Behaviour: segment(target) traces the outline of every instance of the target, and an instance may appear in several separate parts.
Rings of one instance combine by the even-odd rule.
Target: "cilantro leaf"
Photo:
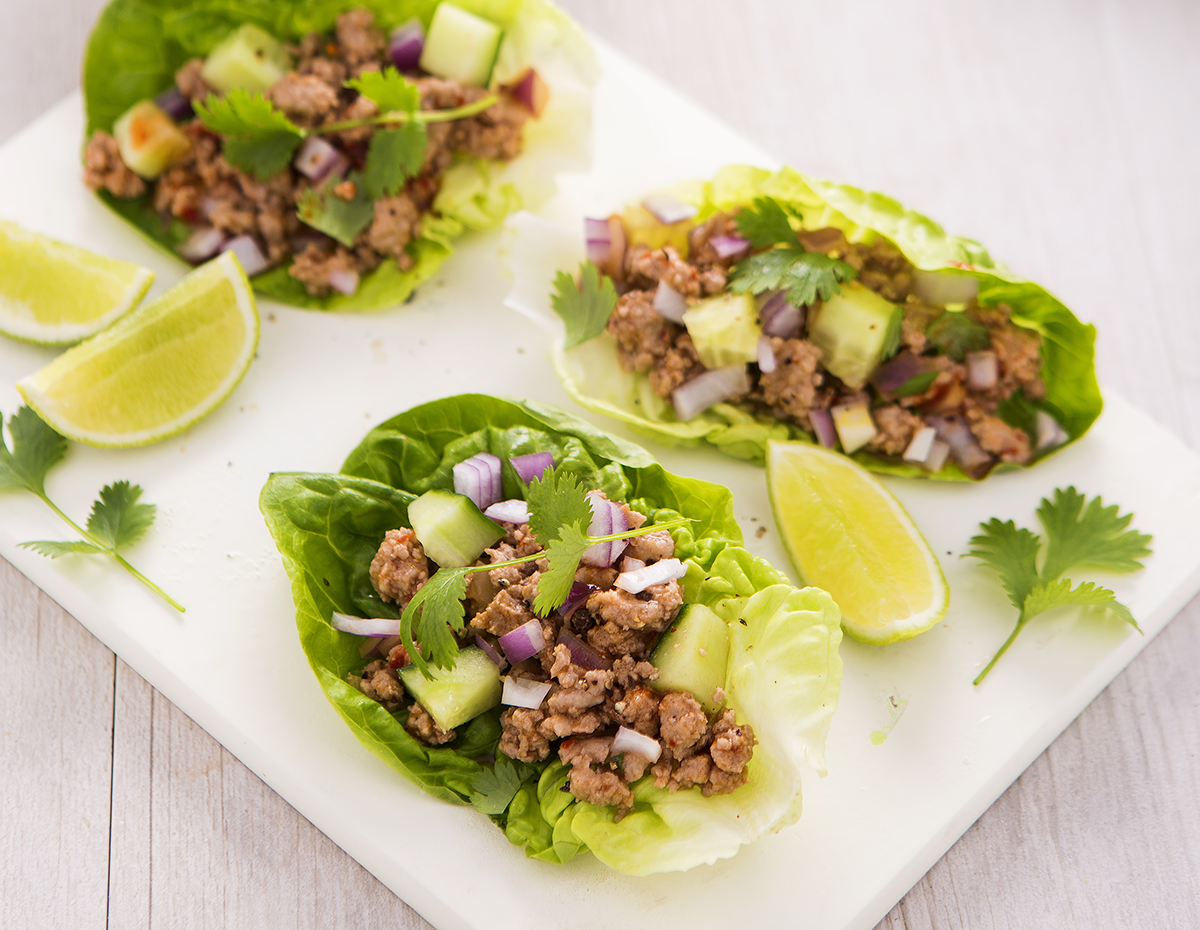
[[[466,568],[441,568],[434,572],[405,608],[401,617],[401,633],[405,647],[413,663],[427,677],[431,677],[428,667],[429,663],[440,668],[454,667],[458,647],[452,633],[463,628],[465,612],[463,601],[466,595],[467,572]],[[422,645],[417,650],[415,640]]]
[[[354,90],[375,102],[381,113],[399,112],[414,113],[420,109],[421,95],[417,84],[404,77],[395,67],[390,66],[382,71],[366,72],[345,82],[345,86]]]
[[[427,132],[424,123],[410,122],[396,128],[379,130],[372,137],[368,151],[362,179],[367,194],[373,199],[378,200],[385,196],[395,196],[403,186],[406,180],[418,174],[424,162],[427,139]]]
[[[107,551],[87,541],[62,541],[40,540],[19,543],[19,547],[31,549],[39,554],[52,559],[71,553],[103,554]]]
[[[558,536],[545,546],[543,554],[549,564],[548,570],[542,572],[538,580],[537,591],[534,601],[534,612],[541,616],[546,616],[566,601],[574,582],[581,558],[594,541],[579,524],[568,524],[559,528]]]
[[[152,523],[156,513],[155,505],[138,503],[143,488],[126,481],[119,481],[114,484],[105,486],[100,492],[99,499],[95,501],[87,523],[88,533],[114,551],[133,544],[141,539]]]
[[[965,360],[966,353],[985,350],[991,343],[991,337],[987,328],[973,320],[964,313],[957,311],[945,311],[926,326],[925,336],[943,354],[960,363]]]
[[[1044,498],[1036,513],[1046,530],[1047,552],[1041,575],[1047,581],[1055,579],[1071,568],[1084,565],[1107,570],[1125,572],[1138,570],[1143,567],[1139,560],[1150,554],[1149,543],[1153,537],[1128,529],[1133,517],[1131,513],[1120,517],[1118,505],[1104,507],[1101,497],[1095,497],[1084,507],[1084,497],[1073,487],[1055,490],[1053,502]]]
[[[807,252],[800,248],[777,248],[750,256],[736,264],[731,271],[730,288],[734,293],[749,293],[758,294],[772,290],[786,290],[789,303],[797,307],[814,304],[818,296],[823,300],[827,300],[840,290],[840,284],[853,279],[857,273],[852,265],[817,252]]]
[[[609,278],[601,276],[595,264],[589,260],[581,264],[578,285],[567,272],[558,271],[554,283],[554,293],[551,299],[553,308],[566,325],[566,348],[570,349],[597,336],[603,332],[618,301],[618,296],[615,287]]]
[[[471,788],[470,801],[476,809],[489,816],[499,816],[505,812],[522,785],[531,780],[539,773],[537,767],[523,763],[517,762],[502,754],[498,754],[494,765],[490,768],[484,768],[475,778]]]
[[[1014,607],[1021,611],[1028,596],[1039,581],[1036,563],[1041,537],[1027,529],[1017,528],[1012,520],[1003,522],[993,517],[987,524],[980,524],[984,534],[974,536],[970,541],[973,547],[967,554],[981,561],[999,574],[1001,582]]]
[[[44,484],[48,471],[64,457],[68,441],[48,425],[29,406],[23,406],[8,420],[8,428],[12,438],[12,451],[8,448],[0,431],[0,490],[26,490],[44,499],[46,495]]]
[[[586,531],[593,517],[593,512],[586,493],[576,475],[555,470],[547,470],[541,477],[529,483],[526,493],[526,499],[530,514],[530,528],[543,547],[558,537],[561,529],[569,525],[575,525]]]
[[[252,94],[242,89],[234,89],[223,97],[210,94],[205,101],[195,103],[196,115],[204,127],[225,139],[223,153],[230,163],[264,180],[278,173],[287,166],[306,133],[260,93]]]
[[[1114,592],[1090,582],[1082,583],[1073,590],[1069,579],[1063,579],[1058,581],[1036,585],[1026,599],[1022,614],[1022,625],[1040,614],[1052,609],[1067,606],[1104,607],[1142,633],[1128,607],[1116,600]]]
[[[372,223],[374,215],[374,204],[361,175],[355,171],[346,179],[355,184],[355,195],[349,202],[334,194],[329,183],[318,190],[310,189],[304,192],[297,205],[297,215],[303,223],[329,235],[347,247],[352,247],[357,236]]]
[[[788,214],[775,198],[765,196],[755,198],[751,206],[744,207],[736,214],[735,221],[739,234],[750,242],[754,249],[764,249],[779,244],[798,247],[799,241],[788,220]]]

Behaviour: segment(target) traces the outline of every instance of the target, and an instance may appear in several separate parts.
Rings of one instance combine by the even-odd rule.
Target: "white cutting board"
[[[129,559],[189,608],[181,617],[110,563],[74,556],[52,562],[15,546],[23,540],[70,536],[41,503],[17,492],[0,495],[0,552],[370,871],[439,928],[787,927],[870,929],[1012,781],[1200,588],[1200,457],[1115,396],[1087,438],[1030,472],[997,476],[976,487],[889,480],[936,550],[952,590],[946,622],[910,643],[876,649],[846,641],[843,693],[828,745],[829,776],[806,778],[804,815],[797,825],[747,848],[734,859],[683,874],[634,879],[611,873],[586,855],[561,868],[526,860],[481,814],[428,799],[362,748],[326,702],[297,644],[288,584],[257,508],[258,491],[271,470],[334,470],[369,427],[417,403],[466,390],[532,398],[574,409],[552,374],[542,331],[501,306],[508,288],[500,233],[470,239],[408,306],[372,315],[333,316],[263,304],[260,351],[244,382],[217,413],[181,437],[144,450],[102,451],[75,446],[47,483],[53,500],[81,521],[102,484],[124,478],[141,483],[160,517]],[[1036,529],[1034,511],[1041,497],[1068,483],[1136,512],[1135,528],[1154,534],[1154,554],[1140,574],[1102,577],[1139,618],[1145,638],[1114,620],[1062,612],[1031,624],[980,689],[970,684],[1016,619],[993,574],[960,557],[979,522],[996,515]],[[604,75],[596,95],[596,158],[592,173],[566,179],[546,215],[575,225],[582,214],[599,215],[651,188],[741,160],[771,167],[775,161],[652,76],[601,46]],[[109,213],[80,183],[81,100],[74,94],[0,150],[0,215],[69,242],[153,267],[159,292],[185,271]],[[761,470],[708,451],[652,448],[669,469],[730,486],[750,550],[788,568],[773,527]],[[19,402],[11,383],[43,365],[54,353],[0,340],[0,409],[10,416]],[[894,722],[884,743],[870,739]]]

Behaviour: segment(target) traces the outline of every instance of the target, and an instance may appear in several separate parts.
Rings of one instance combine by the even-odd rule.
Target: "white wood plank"
[[[0,927],[29,926],[33,914],[41,925],[104,928],[111,759],[113,657],[98,641],[48,597],[19,575],[6,561],[0,560],[0,680],[6,684],[0,690],[0,913]]]

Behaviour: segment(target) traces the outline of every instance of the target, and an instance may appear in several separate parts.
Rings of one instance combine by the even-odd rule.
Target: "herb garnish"
[[[757,197],[751,205],[743,208],[735,215],[738,232],[757,249],[766,249],[740,261],[733,267],[729,287],[733,293],[751,293],[756,295],[773,290],[786,290],[789,303],[796,307],[811,305],[818,299],[827,300],[840,290],[840,284],[854,279],[858,272],[848,263],[820,253],[807,251],[799,240],[782,205],[773,197]]]
[[[537,777],[540,773],[536,766],[514,761],[506,755],[498,754],[492,768],[483,768],[475,778],[471,788],[470,799],[472,804],[476,809],[489,816],[498,816],[504,813],[522,786]]]
[[[629,538],[690,523],[686,518],[643,526],[634,530],[597,537],[587,535],[593,514],[584,490],[574,475],[547,471],[541,478],[530,483],[527,490],[531,529],[543,547],[542,551],[507,561],[457,568],[439,568],[410,600],[401,617],[400,633],[411,660],[426,677],[431,677],[429,664],[442,668],[454,667],[458,648],[453,633],[463,629],[465,613],[463,602],[469,573],[516,565],[545,558],[549,564],[548,570],[541,573],[533,606],[536,613],[544,617],[567,600],[582,554],[595,543]],[[422,643],[418,650],[415,641]]]
[[[1037,534],[996,518],[980,526],[984,532],[970,540],[974,547],[967,553],[995,570],[1019,615],[1015,629],[973,684],[979,685],[1022,630],[1035,617],[1054,608],[1064,606],[1102,606],[1141,632],[1128,607],[1118,601],[1112,591],[1086,581],[1073,588],[1071,580],[1060,577],[1069,569],[1080,566],[1125,572],[1142,569],[1141,559],[1152,553],[1148,546],[1153,537],[1128,529],[1134,515],[1119,515],[1117,504],[1105,508],[1099,495],[1088,502],[1073,487],[1055,490],[1053,502],[1043,498],[1037,514],[1045,530],[1045,552],[1041,569],[1036,566],[1043,539]]]
[[[228,162],[265,180],[284,169],[303,140],[313,135],[329,134],[365,126],[399,125],[399,129],[375,133],[367,157],[368,189],[395,193],[405,177],[415,174],[423,162],[425,146],[425,123],[457,120],[477,114],[498,101],[494,94],[453,109],[420,111],[420,92],[416,85],[391,67],[380,73],[367,73],[344,84],[376,102],[381,112],[375,117],[341,121],[305,129],[297,125],[262,94],[236,89],[222,97],[212,94],[194,105],[197,117],[204,127],[225,138],[223,152]]]
[[[68,441],[49,426],[29,407],[23,406],[7,422],[13,445],[10,451],[0,431],[0,490],[24,490],[38,497],[83,538],[75,541],[32,541],[19,544],[50,558],[57,558],[68,553],[107,554],[127,571],[181,613],[185,609],[122,557],[118,551],[139,541],[153,522],[156,510],[154,505],[138,502],[143,489],[124,480],[105,486],[94,503],[85,530],[72,520],[49,499],[44,486],[46,475],[65,455]]]
[[[554,281],[554,292],[551,298],[552,307],[564,322],[566,329],[566,349],[573,348],[597,336],[605,330],[608,321],[618,301],[618,295],[611,279],[601,275],[596,265],[590,260],[581,263],[578,284],[566,271],[558,271]]]

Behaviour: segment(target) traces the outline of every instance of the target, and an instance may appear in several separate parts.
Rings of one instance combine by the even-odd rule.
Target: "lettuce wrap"
[[[697,209],[693,219],[651,230],[640,240],[656,248],[664,243],[686,250],[688,232],[716,214],[736,211],[769,196],[782,206],[799,233],[831,227],[842,232],[849,243],[891,242],[917,270],[932,272],[951,271],[978,281],[978,307],[1009,306],[1012,324],[1040,334],[1044,397],[1032,399],[1019,392],[996,412],[1005,423],[1029,435],[1031,447],[1039,443],[1039,411],[1059,426],[1056,442],[1036,448],[1030,465],[1086,433],[1103,408],[1094,370],[1095,327],[1081,323],[1068,308],[1039,285],[1020,278],[995,261],[978,242],[948,234],[934,222],[883,195],[805,176],[789,167],[776,172],[745,166],[726,166],[710,181],[684,182],[662,192]],[[561,322],[553,309],[551,284],[557,273],[574,271],[584,257],[583,237],[522,213],[509,222],[517,237],[511,254],[515,280],[506,305],[550,328],[553,334],[552,360],[569,395],[586,408],[622,421],[641,434],[669,445],[692,446],[706,442],[734,457],[763,463],[768,439],[815,441],[813,432],[779,418],[761,404],[721,402],[688,419],[678,419],[670,399],[657,395],[645,374],[625,370],[619,362],[616,339],[606,330],[569,349]],[[872,471],[896,475],[961,481],[976,478],[951,457],[934,472],[893,456],[857,451],[851,456]],[[1001,461],[990,471],[999,472],[1029,466]],[[640,212],[642,222],[653,221],[642,207],[634,206],[625,213]]]
[[[524,151],[509,162],[462,156],[445,173],[431,212],[421,214],[421,231],[404,249],[413,264],[403,271],[391,257],[363,276],[354,292],[313,296],[281,263],[252,278],[255,290],[263,296],[294,306],[326,310],[368,310],[401,304],[453,254],[453,242],[467,231],[492,229],[519,207],[535,209],[553,193],[556,172],[584,167],[590,162],[591,88],[599,74],[590,45],[578,26],[548,0],[455,0],[457,4],[504,29],[490,84],[493,91],[533,68],[550,89],[544,111],[524,125]],[[174,87],[176,71],[188,60],[205,56],[237,27],[253,23],[284,43],[294,43],[310,32],[328,33],[340,13],[363,7],[374,15],[376,25],[387,31],[418,17],[427,28],[440,0],[263,0],[112,0],[101,14],[87,45],[83,71],[87,137],[96,131],[113,132],[115,120],[140,101],[149,100]],[[96,194],[112,210],[173,256],[193,231],[187,223],[155,209],[153,188],[134,198],[117,197],[103,188]]]
[[[800,814],[800,775],[804,763],[824,774],[824,743],[840,691],[840,614],[829,595],[815,588],[795,589],[779,571],[745,551],[727,488],[666,473],[643,449],[605,434],[551,406],[465,394],[421,405],[376,427],[348,457],[340,474],[273,473],[261,493],[260,506],[291,581],[301,645],[327,698],[366,748],[411,782],[446,802],[479,807],[530,857],[559,864],[586,850],[615,870],[638,875],[687,869],[734,855],[742,844],[794,823]],[[684,600],[707,605],[730,626],[731,648],[725,691],[739,722],[751,724],[759,742],[747,767],[748,782],[729,794],[705,799],[697,787],[673,793],[654,788],[649,775],[633,785],[635,809],[617,822],[612,809],[581,802],[562,790],[570,771],[553,752],[545,762],[526,765],[496,754],[501,729],[498,706],[462,726],[455,741],[436,749],[414,740],[403,726],[403,706],[393,715],[346,681],[363,667],[358,637],[336,631],[330,623],[333,611],[368,617],[398,617],[397,608],[379,599],[367,570],[387,530],[407,525],[407,505],[426,490],[453,488],[452,465],[482,451],[502,457],[552,452],[557,467],[660,523],[681,515],[692,521],[673,531],[677,557],[685,561]],[[507,465],[503,477],[505,497],[522,496],[523,485]]]

